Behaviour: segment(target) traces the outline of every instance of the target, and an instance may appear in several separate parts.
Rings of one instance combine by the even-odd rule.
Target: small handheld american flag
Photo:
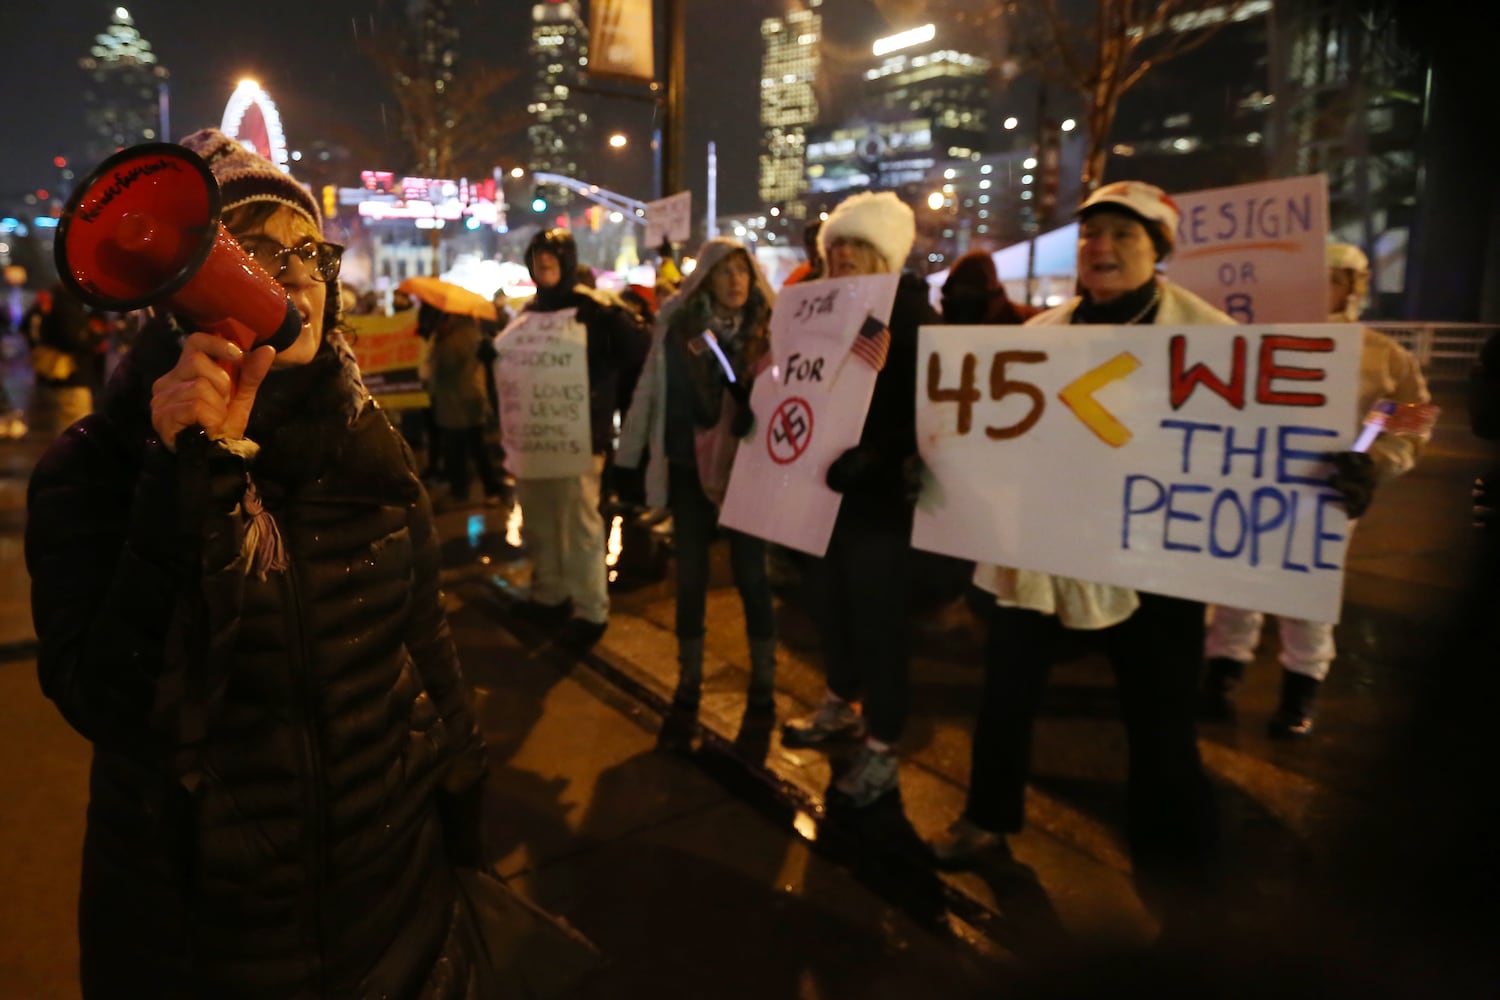
[[[883,368],[889,352],[891,335],[887,325],[872,315],[868,315],[855,337],[851,352],[878,372]]]
[[[1426,434],[1431,432],[1440,414],[1440,407],[1434,404],[1412,403],[1399,403],[1389,400],[1380,400],[1373,405],[1363,424],[1363,428],[1352,449],[1357,452],[1365,452],[1370,448],[1381,433],[1394,434]]]

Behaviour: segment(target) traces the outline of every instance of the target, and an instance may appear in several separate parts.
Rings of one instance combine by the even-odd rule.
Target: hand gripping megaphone
[[[78,187],[61,214],[55,244],[55,257],[61,280],[91,306],[108,311],[126,311],[163,303],[194,329],[214,333],[237,344],[244,352],[266,343],[280,351],[294,344],[302,328],[301,314],[280,285],[258,265],[221,224],[222,194],[206,162],[186,147],[168,143],[153,143],[130,147],[106,159]],[[237,366],[224,366],[236,378]]]

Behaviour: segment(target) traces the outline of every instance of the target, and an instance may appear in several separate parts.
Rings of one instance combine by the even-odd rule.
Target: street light
[[[942,208],[945,202],[945,195],[940,191],[934,191],[928,196],[927,205],[931,210],[936,211]]]
[[[1034,169],[1037,165],[1037,161],[1035,157],[1029,157],[1024,160],[1022,165],[1024,169],[1029,170]]]
[[[608,140],[608,144],[613,148],[618,149],[624,148],[628,143],[627,137],[622,133],[618,132],[611,135]]]
[[[524,176],[525,172],[524,168],[517,166],[511,169],[510,174],[512,178],[518,179]]]
[[[1063,132],[1069,132],[1075,129],[1077,124],[1075,119],[1070,118],[1065,120],[1061,123],[1060,127]]]
[[[1003,127],[1007,130],[1015,130],[1019,124],[1018,118],[1012,116],[1006,118],[1003,123]]]

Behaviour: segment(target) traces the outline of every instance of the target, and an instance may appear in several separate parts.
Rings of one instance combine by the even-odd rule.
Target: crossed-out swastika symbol
[[[774,413],[769,423],[767,434],[767,446],[771,459],[779,464],[788,464],[796,460],[806,449],[810,441],[813,427],[813,410],[806,401],[796,396],[783,401]]]

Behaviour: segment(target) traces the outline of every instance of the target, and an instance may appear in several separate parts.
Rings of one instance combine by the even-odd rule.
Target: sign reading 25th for
[[[1326,485],[1325,453],[1348,446],[1356,429],[1357,326],[1315,325],[1246,327],[931,327],[922,329],[916,392],[919,445],[928,471],[912,539],[919,548],[1021,568],[1307,618],[1337,619],[1347,532],[1342,505]]]

